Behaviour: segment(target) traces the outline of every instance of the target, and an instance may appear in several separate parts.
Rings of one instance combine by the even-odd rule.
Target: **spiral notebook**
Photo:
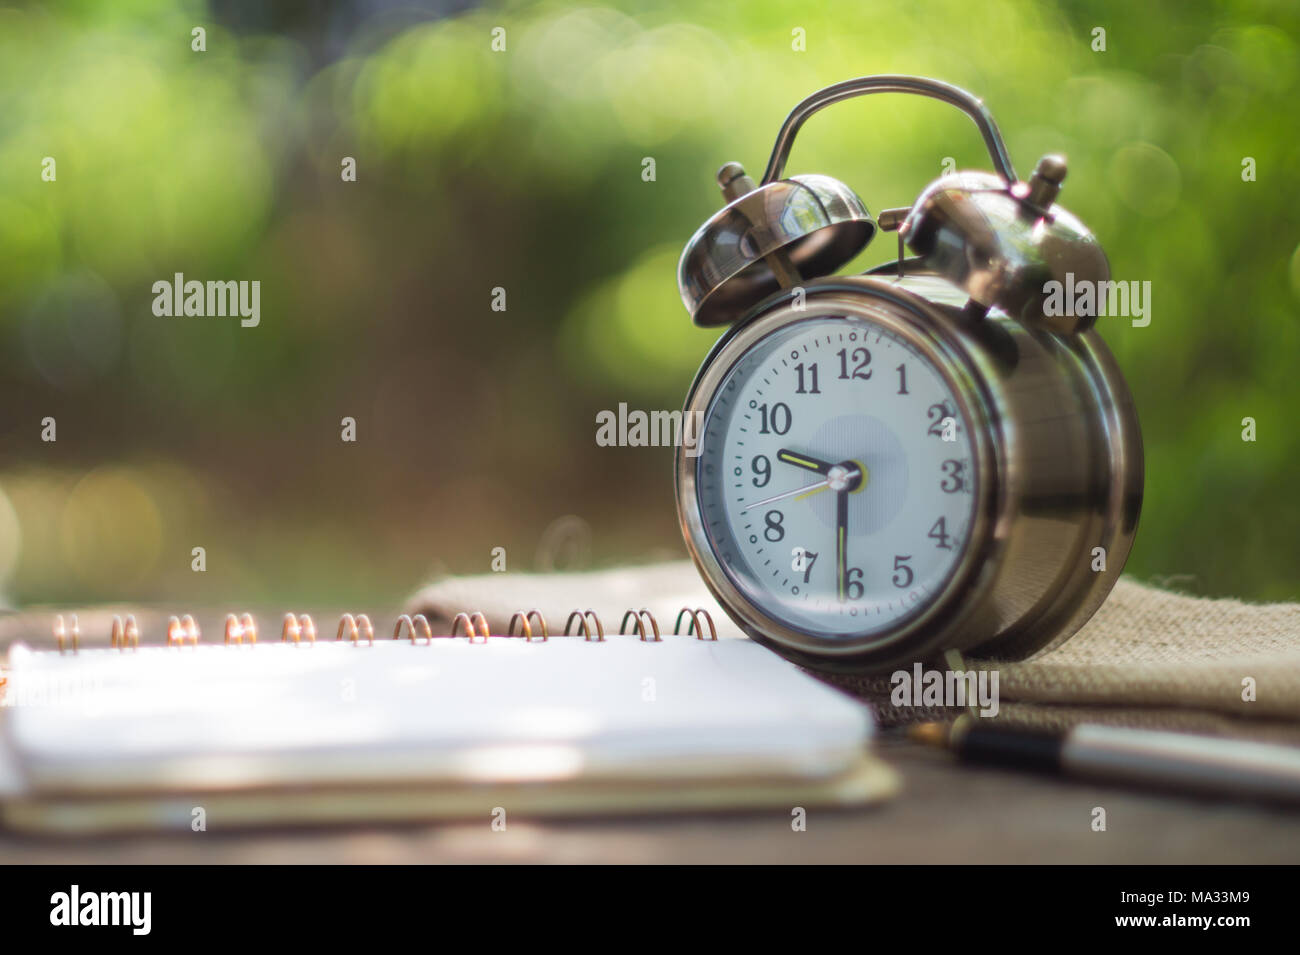
[[[538,612],[515,614],[505,634],[493,633],[482,614],[458,613],[445,637],[422,615],[400,615],[391,632],[378,635],[368,616],[344,614],[333,633],[320,633],[310,616],[285,615],[279,634],[262,635],[251,615],[229,616],[220,639],[205,641],[193,617],[172,618],[154,646],[131,617],[114,619],[110,633],[92,642],[72,618],[54,620],[55,650],[13,645],[5,668],[0,755],[0,814],[9,828],[71,834],[117,830],[222,828],[450,818],[482,819],[631,812],[856,805],[882,798],[895,788],[894,774],[867,752],[872,725],[867,709],[746,640],[720,639],[708,613],[683,611],[670,633],[652,613],[625,613],[616,634],[595,612],[574,612],[558,634]]]

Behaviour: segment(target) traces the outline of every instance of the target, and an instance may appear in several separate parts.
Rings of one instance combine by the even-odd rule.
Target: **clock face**
[[[858,316],[819,315],[786,323],[756,342],[723,377],[706,410],[694,483],[704,530],[714,554],[729,579],[762,614],[804,634],[831,639],[886,633],[923,611],[941,594],[968,545],[978,488],[970,431],[953,391],[930,357],[892,329]]]

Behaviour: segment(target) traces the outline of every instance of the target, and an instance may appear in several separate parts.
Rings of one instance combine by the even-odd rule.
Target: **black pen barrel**
[[[1063,739],[1059,734],[1038,730],[1000,728],[973,723],[964,727],[954,739],[954,746],[962,759],[970,762],[1001,767],[1052,773],[1060,772],[1062,768],[1061,758]]]

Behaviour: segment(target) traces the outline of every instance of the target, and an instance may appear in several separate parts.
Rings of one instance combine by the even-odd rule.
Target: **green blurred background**
[[[670,450],[596,447],[595,413],[606,407],[677,408],[715,333],[691,328],[676,293],[675,262],[685,240],[719,204],[712,173],[733,158],[760,172],[785,112],[819,86],[870,72],[926,73],[969,88],[990,104],[1022,172],[1047,150],[1068,153],[1072,171],[1061,201],[1099,233],[1117,278],[1152,282],[1151,326],[1102,320],[1138,402],[1147,453],[1147,492],[1131,573],[1198,592],[1264,599],[1300,597],[1298,305],[1300,8],[1296,3],[793,2],[648,2],[602,5],[348,2],[281,4],[90,0],[0,8],[0,592],[9,603],[141,600],[238,606],[310,601],[390,606],[432,573],[488,571],[493,547],[505,547],[509,571],[599,565],[683,554],[672,506]],[[908,204],[951,156],[961,168],[989,167],[970,122],[942,104],[906,97],[870,97],[821,113],[800,136],[789,171],[827,173],[853,184],[873,210]],[[180,271],[189,278],[261,280],[261,323],[153,316],[151,284]],[[868,248],[858,268],[890,258],[889,237]],[[340,440],[342,417],[357,419],[357,443]],[[356,157],[358,182],[341,181],[341,160]],[[40,440],[44,417],[57,419],[57,442]],[[1241,441],[1244,416],[1257,420],[1258,441]],[[1258,181],[1242,182],[1242,158],[1255,158]],[[491,310],[492,288],[507,289],[507,311]],[[191,571],[194,546],[206,547],[206,572]],[[492,28],[506,28],[506,52],[491,50]],[[206,53],[190,49],[195,26],[206,29]],[[41,179],[45,156],[57,160],[56,182]],[[1092,50],[1095,27],[1106,30],[1106,51]],[[655,181],[642,180],[644,158],[655,159]]]

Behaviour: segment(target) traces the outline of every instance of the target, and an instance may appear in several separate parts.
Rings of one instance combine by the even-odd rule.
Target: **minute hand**
[[[846,597],[847,535],[848,515],[848,490],[839,490],[836,495],[836,504],[837,508],[836,523],[837,546],[836,551],[836,567],[838,599],[843,602]]]

